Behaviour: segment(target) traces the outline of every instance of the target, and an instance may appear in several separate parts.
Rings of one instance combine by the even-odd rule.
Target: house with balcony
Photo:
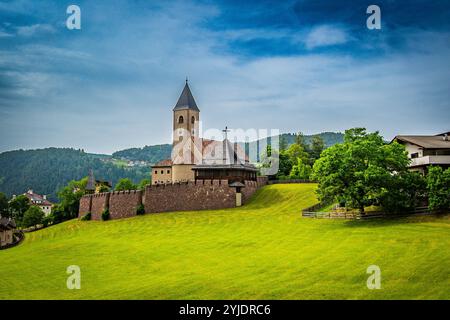
[[[405,146],[409,157],[411,159],[410,166],[410,170],[419,172],[426,174],[430,165],[442,166],[445,169],[450,167],[450,143],[449,139],[450,131],[436,135],[427,136],[423,135],[398,135],[393,140]]]

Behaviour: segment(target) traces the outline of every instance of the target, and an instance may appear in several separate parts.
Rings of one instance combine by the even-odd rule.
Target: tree
[[[388,192],[385,192],[380,201],[381,205],[386,212],[398,213],[412,211],[416,207],[422,204],[426,198],[426,180],[419,172],[413,172],[407,171],[392,175],[388,181]]]
[[[87,184],[88,178],[86,177],[78,181],[73,180],[68,183],[68,185],[60,189],[58,193],[58,198],[60,199],[60,203],[54,207],[52,211],[54,223],[58,223],[67,220],[75,218],[78,216],[79,206],[79,202],[81,198],[86,192],[85,188]]]
[[[142,179],[138,185],[138,190],[145,190],[145,188],[146,186],[151,184],[151,180],[149,179]]]
[[[30,206],[30,202],[28,198],[24,195],[19,195],[11,200],[9,204],[9,209],[11,217],[14,218],[17,225],[20,226],[22,225],[22,221],[24,216],[24,213],[28,210]]]
[[[450,167],[444,171],[441,167],[435,166],[430,166],[427,177],[427,185],[429,204],[429,208],[432,210],[445,210],[450,209]]]
[[[44,217],[44,213],[39,207],[35,206],[32,206],[28,208],[28,210],[24,213],[23,222],[23,226],[27,228],[32,226],[36,226],[39,224],[41,224]]]
[[[313,162],[320,158],[320,156],[321,152],[325,149],[325,145],[323,140],[319,135],[315,135],[314,137],[313,135],[311,146],[311,157],[313,161]]]
[[[364,207],[380,203],[381,199],[390,188],[392,176],[407,171],[409,160],[404,147],[396,142],[387,145],[378,132],[368,134],[364,128],[356,128],[345,131],[344,143],[335,145],[323,151],[321,156],[315,163],[313,169],[313,178],[319,182],[318,192],[319,198],[323,201],[327,200],[340,202],[345,202],[347,207],[356,208],[364,214]]]
[[[312,171],[312,169],[310,165],[304,163],[301,158],[297,158],[297,164],[293,166],[289,176],[292,179],[309,179],[311,175]]]
[[[309,164],[309,156],[307,152],[305,150],[303,146],[296,143],[294,143],[286,150],[286,154],[287,154],[292,164],[293,164],[297,163],[297,159],[301,159],[303,163],[307,164],[308,162]]]
[[[136,190],[139,188],[130,180],[131,179],[126,178],[119,180],[115,187],[115,191]]]
[[[9,207],[8,200],[5,194],[4,194],[0,192],[0,216],[3,217],[10,217]]]
[[[280,135],[279,138],[280,138],[279,142],[279,146],[280,152],[281,152],[287,149],[288,144],[285,136],[284,135]]]

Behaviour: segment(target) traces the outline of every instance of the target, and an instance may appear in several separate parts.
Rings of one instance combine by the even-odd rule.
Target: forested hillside
[[[172,147],[170,144],[162,144],[164,145],[145,146],[142,148],[132,148],[119,151],[112,154],[113,158],[120,159],[124,159],[136,161],[145,161],[149,162],[153,164],[160,161],[171,157],[171,153]]]
[[[164,159],[171,158],[171,144],[164,144],[162,145],[146,146],[142,148],[134,148],[126,149],[113,153],[113,158],[120,159],[124,159],[136,161],[146,161],[151,163],[155,163]],[[327,147],[334,145],[334,144],[343,142],[343,133],[325,132],[317,135],[323,139],[326,148]],[[295,134],[291,133],[286,133],[281,135],[285,138],[288,145],[294,143]],[[304,138],[306,144],[310,144],[314,135],[305,135]]]
[[[71,180],[75,179],[77,180],[88,175],[89,169],[94,169],[95,179],[110,181],[114,184],[121,178],[129,178],[137,183],[144,178],[150,178],[150,169],[145,167],[124,167],[118,166],[109,161],[107,156],[92,155],[79,150],[67,148],[48,148],[36,150],[21,150],[6,152],[0,154],[0,191],[10,197],[14,194],[20,194],[25,192],[30,188],[40,194],[48,194],[51,200],[56,200],[56,194],[59,189],[64,186]]]

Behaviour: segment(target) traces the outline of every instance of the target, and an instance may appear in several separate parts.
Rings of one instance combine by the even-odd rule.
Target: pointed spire
[[[93,171],[91,168],[89,171],[88,181],[86,187],[86,191],[95,191],[95,180],[94,176]]]
[[[188,78],[186,78],[186,82],[183,90],[180,96],[176,105],[173,110],[178,110],[189,109],[197,111],[200,111],[197,106],[188,84]]]

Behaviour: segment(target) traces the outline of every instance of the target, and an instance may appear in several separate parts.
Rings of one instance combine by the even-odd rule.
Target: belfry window
[[[196,117],[192,116],[191,121],[192,124],[196,123],[195,122],[195,118]]]
[[[184,123],[184,119],[183,116],[180,116],[178,120],[179,125],[180,124],[183,124]]]

